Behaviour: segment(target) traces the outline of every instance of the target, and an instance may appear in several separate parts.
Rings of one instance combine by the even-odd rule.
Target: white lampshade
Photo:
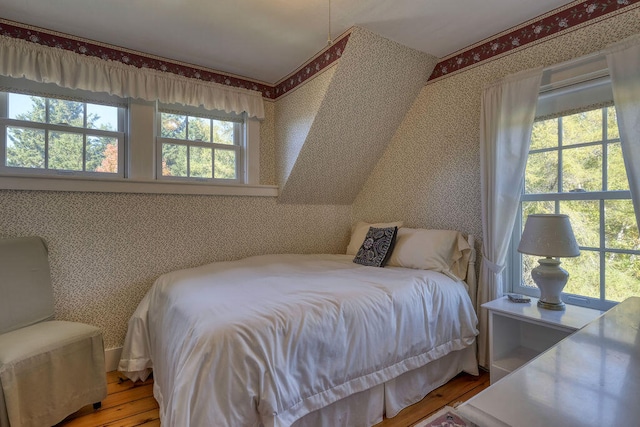
[[[527,219],[518,249],[519,252],[527,254],[548,257],[575,257],[580,255],[580,252],[568,216],[563,214],[530,214]]]

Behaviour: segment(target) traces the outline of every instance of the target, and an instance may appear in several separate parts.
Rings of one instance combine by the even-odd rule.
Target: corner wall
[[[336,69],[335,64],[324,70],[294,90],[278,99],[275,103],[275,120],[276,125],[275,134],[277,143],[276,156],[277,183],[281,189],[286,182],[293,168],[326,93]]]
[[[462,230],[482,239],[480,187],[479,140],[480,103],[483,87],[511,73],[542,65],[548,66],[603,49],[609,44],[640,32],[640,7],[524,48],[508,55],[427,84],[422,89],[352,206],[352,220],[381,221],[404,220],[407,226]]]
[[[298,122],[299,133],[279,141],[284,154],[280,158],[287,160],[281,171],[279,202],[288,203],[329,204],[351,205],[420,90],[428,78],[437,62],[437,58],[391,41],[357,26],[352,31],[344,51],[326,88],[318,106],[317,101],[319,96],[312,98],[314,102],[300,108],[305,113],[316,111],[314,117],[306,114]],[[325,84],[325,72],[320,81]],[[312,85],[321,86],[314,81]]]

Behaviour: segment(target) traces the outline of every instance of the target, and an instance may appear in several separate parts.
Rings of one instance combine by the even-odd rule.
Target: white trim
[[[573,68],[589,62],[596,61],[601,59],[605,57],[606,52],[605,50],[602,50],[594,52],[579,57],[573,58],[563,62],[554,64],[544,68],[542,73],[549,71],[555,71],[562,68]]]
[[[128,160],[125,165],[127,169],[126,174],[127,178],[134,180],[151,180],[155,179],[156,173],[156,167],[155,154],[156,146],[155,141],[156,119],[156,103],[137,100],[130,100],[129,107],[129,116],[127,150]]]
[[[278,187],[270,185],[255,185],[239,184],[215,185],[191,181],[185,182],[134,181],[121,179],[103,180],[97,180],[63,177],[49,177],[45,178],[29,176],[0,176],[0,189],[13,190],[31,190],[54,191],[124,193],[173,194],[217,195],[236,196],[251,196],[278,197]]]
[[[591,54],[545,68],[543,72],[536,111],[536,117],[546,117],[587,106],[604,103],[613,102],[613,94],[611,88],[609,73],[605,56],[600,52]]]
[[[117,348],[105,349],[105,368],[106,372],[116,371],[117,370],[123,347],[115,347]]]

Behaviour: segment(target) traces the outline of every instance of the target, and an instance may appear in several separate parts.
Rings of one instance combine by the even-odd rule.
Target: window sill
[[[136,181],[121,179],[98,180],[83,178],[55,177],[11,176],[0,176],[0,190],[26,190],[88,192],[127,193],[172,194],[212,195],[229,196],[244,196],[277,197],[278,193],[278,187],[269,185],[259,185],[229,184],[225,185],[194,182]]]

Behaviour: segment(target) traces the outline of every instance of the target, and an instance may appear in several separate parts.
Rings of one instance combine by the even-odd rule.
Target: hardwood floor
[[[101,409],[93,410],[92,405],[88,405],[66,419],[54,427],[80,427],[113,426],[124,427],[143,426],[147,427],[160,426],[158,405],[153,396],[153,382],[151,378],[144,382],[133,383],[117,371],[107,372],[108,395],[102,402]]]
[[[442,408],[447,405],[452,406],[457,403],[465,401],[476,395],[490,385],[490,377],[487,371],[480,370],[480,375],[475,377],[465,373],[460,374],[446,384],[434,390],[419,402],[406,408],[393,418],[386,418],[374,427],[408,427],[428,417]]]
[[[102,401],[102,407],[94,411],[91,405],[83,408],[54,427],[93,427],[100,426],[109,427],[160,426],[158,405],[153,396],[153,380],[149,379],[143,383],[134,384],[118,372],[114,371],[107,374],[108,384],[108,397]],[[462,373],[443,386],[431,392],[421,401],[405,409],[395,417],[384,420],[374,427],[405,427],[410,426],[434,413],[444,406],[467,400],[489,386],[489,374],[482,370],[480,376],[476,377]]]

